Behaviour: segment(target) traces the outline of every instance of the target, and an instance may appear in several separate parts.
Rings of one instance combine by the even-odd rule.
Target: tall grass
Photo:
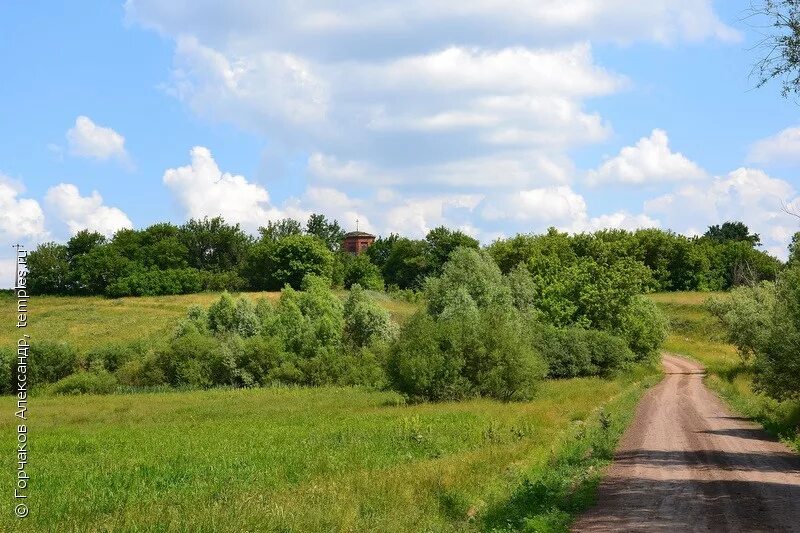
[[[635,398],[641,392],[643,376],[628,376],[611,381],[592,378],[545,382],[537,401],[522,403],[501,403],[487,400],[406,406],[398,395],[347,388],[279,388],[146,393],[75,397],[39,397],[31,405],[30,435],[31,515],[22,523],[5,513],[0,516],[0,530],[9,531],[24,524],[26,531],[180,530],[187,531],[476,531],[495,525],[528,479],[555,472],[550,458],[575,455],[568,447],[578,433],[598,424],[598,407],[605,405],[615,418],[630,412],[633,403],[619,403],[618,398]],[[10,397],[1,406],[3,434],[10,436],[15,426]],[[564,509],[557,522],[563,525],[574,504],[564,505],[574,494],[558,490],[557,509]],[[592,461],[556,475],[572,479],[578,470],[601,465]],[[3,471],[13,472],[13,454],[2,454]],[[585,502],[592,484],[574,493],[575,501]],[[523,524],[518,506],[513,513],[514,524]],[[591,461],[607,460],[607,447]]]

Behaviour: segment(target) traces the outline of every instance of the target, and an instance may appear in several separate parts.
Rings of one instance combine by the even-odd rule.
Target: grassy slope
[[[394,393],[367,392],[349,388],[224,390],[79,397],[37,397],[30,407],[32,514],[25,520],[26,530],[186,529],[191,530],[367,531],[464,531],[509,525],[522,526],[526,514],[539,514],[533,519],[560,526],[591,499],[598,471],[626,422],[645,383],[652,382],[653,371],[614,380],[578,379],[545,383],[537,401],[509,404],[480,400],[450,404],[404,406]],[[10,400],[0,406],[2,432],[9,437],[15,424]],[[607,403],[611,429],[598,435],[597,408]],[[0,514],[0,530],[13,529],[9,513]],[[3,471],[13,471],[13,455],[2,454]],[[550,471],[544,482],[524,483],[525,479],[539,480]],[[562,511],[553,509],[560,500]]]
[[[224,390],[75,397],[35,397],[31,404],[31,514],[25,522],[11,522],[7,512],[0,515],[0,531],[24,525],[26,530],[127,530],[432,531],[564,529],[572,516],[592,501],[600,470],[625,426],[642,391],[658,377],[650,368],[614,380],[582,379],[547,382],[534,402],[506,404],[485,400],[448,404],[405,406],[395,394],[345,388]],[[64,339],[83,349],[103,343],[164,336],[189,304],[209,305],[218,294],[126,299],[37,297],[31,301],[31,332],[34,338]],[[383,296],[378,299],[400,323],[418,307]],[[0,427],[9,438],[15,424],[10,401],[0,402]],[[12,323],[12,300],[0,298],[0,321]],[[0,343],[13,343],[18,332],[3,328]],[[0,462],[12,472],[14,456],[3,453]]]
[[[177,320],[185,314],[187,307],[194,304],[208,306],[219,298],[220,293],[202,293],[189,295],[111,299],[100,297],[79,297],[35,296],[29,302],[29,324],[27,331],[35,341],[43,339],[67,341],[81,350],[111,342],[125,342],[142,338],[157,339],[168,335]],[[0,324],[9,325],[0,328],[0,345],[13,346],[20,332],[11,326],[16,322],[16,304],[10,295],[4,294],[0,296]],[[379,301],[392,315],[396,321],[401,322],[416,310],[417,305],[393,299],[379,294]],[[242,293],[253,300],[264,297],[276,301],[280,293],[270,292],[256,293]]]
[[[707,293],[664,293],[651,296],[671,319],[672,331],[665,346],[666,350],[689,356],[703,363],[710,372],[706,382],[730,403],[735,410],[758,421],[770,431],[800,451],[800,405],[796,402],[777,402],[753,391],[751,385],[752,376],[749,368],[738,355],[734,347],[725,342],[723,331],[717,320],[704,309],[703,304],[712,295]]]

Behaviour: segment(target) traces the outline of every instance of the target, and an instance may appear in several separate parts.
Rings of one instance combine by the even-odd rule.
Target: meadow
[[[725,293],[674,292],[650,295],[670,320],[671,331],[664,345],[665,350],[692,358],[702,363],[709,371],[705,382],[729,403],[734,410],[761,423],[769,431],[800,451],[800,403],[792,401],[777,401],[754,391],[752,385],[752,370],[749,362],[742,359],[734,347],[726,342],[722,325],[705,308],[705,302],[711,297],[725,297]]]
[[[31,514],[22,523],[5,512],[0,519],[0,530],[51,531],[175,531],[472,531],[565,530],[574,514],[591,504],[599,477],[641,394],[659,378],[657,369],[638,367],[613,379],[585,378],[544,381],[534,401],[505,403],[486,399],[449,403],[407,405],[399,394],[346,387],[225,389],[74,396],[35,395],[30,403]],[[102,298],[37,297],[31,301],[31,333],[34,339],[60,339],[85,349],[105,342],[164,337],[189,304],[210,304],[219,294],[107,300]],[[379,301],[401,322],[419,306],[387,297]],[[3,434],[10,436],[15,427],[11,397],[0,406]],[[6,453],[0,460],[13,472],[15,456]],[[10,299],[3,304],[3,319],[10,323]],[[13,342],[17,332],[4,330],[3,343]],[[275,293],[251,293],[250,297],[275,297]]]

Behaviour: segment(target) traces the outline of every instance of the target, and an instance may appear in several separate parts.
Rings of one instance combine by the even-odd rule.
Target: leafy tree
[[[764,51],[764,56],[755,64],[754,71],[758,76],[757,86],[761,87],[771,80],[777,78],[781,80],[781,92],[784,97],[800,93],[800,0],[759,0],[752,6],[752,14],[760,18],[766,18],[773,29],[773,33],[766,35],[759,44],[760,48]]]
[[[121,278],[131,273],[136,265],[121,255],[117,249],[108,245],[93,247],[90,252],[77,256],[72,271],[76,284],[77,291],[84,294],[105,294],[107,287]]]
[[[220,217],[213,218],[192,219],[182,226],[178,235],[179,241],[187,249],[190,266],[198,269],[215,271],[232,270],[238,268],[244,259],[251,244],[251,237],[242,231],[239,224],[229,225]]]
[[[392,322],[388,312],[373,301],[357,283],[351,289],[343,308],[344,324],[344,339],[354,346],[361,347],[367,346],[377,341],[387,341],[393,338],[395,334],[395,326]]]
[[[316,237],[320,240],[332,251],[336,251],[340,249],[345,233],[339,225],[338,221],[329,221],[323,214],[312,214],[309,218],[306,225],[306,233]]]
[[[431,272],[431,268],[427,251],[427,242],[400,237],[395,243],[383,267],[383,276],[387,285],[393,285],[401,289],[420,288],[426,276]]]
[[[32,294],[67,294],[73,291],[67,246],[50,242],[41,244],[38,248],[28,254],[28,287]]]
[[[384,281],[380,269],[372,263],[368,255],[363,253],[355,256],[346,253],[339,256],[343,263],[343,286],[348,289],[357,284],[366,289],[380,291],[384,289]]]
[[[450,259],[443,267],[441,276],[427,278],[425,285],[425,293],[427,300],[429,313],[435,316],[442,314],[454,297],[461,300],[461,295],[455,296],[460,292],[467,295],[479,310],[492,306],[505,307],[511,307],[511,294],[498,267],[487,252],[468,248],[459,248],[450,254]]]
[[[789,245],[789,254],[788,263],[793,266],[800,266],[800,232],[796,232],[793,236],[791,241]]]
[[[387,262],[395,243],[401,238],[398,234],[393,233],[386,237],[378,237],[375,241],[364,253],[368,256],[372,263],[379,267],[382,270]]]
[[[262,241],[274,242],[291,235],[299,235],[303,232],[301,223],[295,219],[289,218],[285,218],[274,222],[269,220],[266,227],[263,226],[258,228],[259,233]]]
[[[106,239],[102,234],[84,229],[77,233],[67,241],[67,254],[70,261],[74,261],[78,257],[87,254],[96,248],[106,243]]]
[[[721,225],[711,225],[703,236],[717,243],[734,242],[747,242],[753,247],[761,245],[759,234],[750,234],[749,229],[744,223],[738,221],[734,222],[726,222]]]
[[[273,290],[279,289],[288,284],[294,288],[299,288],[303,280],[307,275],[311,274],[327,278],[330,285],[333,263],[333,255],[327,247],[317,238],[309,235],[291,235],[266,246],[266,253],[263,258],[265,262],[260,265],[265,279],[267,288]]]
[[[431,266],[431,273],[437,275],[452,253],[459,248],[468,248],[479,249],[479,242],[473,238],[460,231],[454,231],[442,226],[440,226],[429,231],[425,238],[428,245],[429,263]]]

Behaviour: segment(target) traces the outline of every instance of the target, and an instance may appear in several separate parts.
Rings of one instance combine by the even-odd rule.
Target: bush
[[[184,294],[200,292],[203,288],[203,277],[200,271],[193,268],[180,268],[182,269],[150,270],[141,270],[127,276],[120,278],[108,285],[105,292],[109,297],[136,296],[151,296]]]
[[[174,386],[186,386],[194,388],[206,388],[216,385],[235,384],[234,374],[235,364],[229,351],[224,349],[224,345],[215,338],[192,332],[186,335],[175,338],[159,353],[159,361],[164,373],[167,382]]]
[[[378,341],[389,341],[396,333],[396,327],[392,322],[388,312],[375,303],[365,292],[359,284],[353,285],[343,308],[344,324],[344,339],[356,347],[363,347]]]
[[[545,365],[533,349],[528,330],[518,313],[511,310],[497,307],[479,310],[473,307],[459,311],[452,308],[448,314],[437,318],[419,312],[407,322],[392,348],[388,365],[390,378],[397,389],[413,400],[456,400],[479,395],[505,400],[531,399],[545,371]]]
[[[50,388],[50,393],[66,395],[77,394],[108,394],[114,392],[117,385],[117,381],[113,375],[105,371],[97,372],[90,372],[82,371],[66,377],[53,384]]]
[[[667,335],[667,322],[660,310],[655,303],[641,296],[633,298],[623,317],[621,326],[618,334],[624,339],[639,361],[645,361],[658,357],[658,352]]]
[[[15,351],[7,348],[0,348],[0,394],[8,394],[12,393],[12,386],[16,388],[16,371],[17,355]]]
[[[800,267],[793,267],[782,273],[776,283],[775,304],[771,314],[772,319],[765,335],[756,341],[755,375],[754,384],[757,389],[778,400],[793,399],[800,399],[800,345]]]
[[[139,358],[132,359],[120,367],[115,374],[120,385],[139,388],[144,387],[154,387],[168,384],[167,379],[158,354],[153,352],[149,352]]]
[[[123,344],[115,343],[93,348],[86,353],[85,362],[87,369],[94,371],[99,371],[103,370],[113,373],[128,362],[143,355],[147,350],[147,345],[142,342],[133,342],[135,343]]]
[[[474,301],[476,306],[481,309],[493,306],[511,306],[511,295],[499,269],[487,252],[466,248],[459,248],[450,254],[450,259],[444,266],[441,276],[427,279],[425,285],[425,295],[427,299],[429,313],[435,316],[442,313],[456,292],[463,291]]]
[[[210,306],[207,315],[208,327],[211,332],[219,334],[224,333],[235,333],[243,337],[249,337],[259,333],[262,326],[262,321],[257,312],[256,306],[247,298],[241,297],[235,300],[231,295],[226,292],[221,295],[219,300]],[[198,313],[196,321],[202,320]]]
[[[343,254],[342,258],[343,262],[343,277],[342,281],[344,288],[348,289],[357,284],[366,289],[371,290],[380,291],[384,290],[384,281],[380,269],[370,261],[368,254],[362,254],[354,256],[347,254]]]
[[[634,359],[634,355],[622,338],[597,330],[587,330],[573,327],[567,328],[558,328],[547,325],[540,324],[534,327],[533,341],[534,347],[543,357],[547,363],[549,378],[568,378],[600,375],[606,377],[612,375]]]
[[[728,295],[718,298],[710,298],[706,304],[706,309],[721,321],[725,329],[727,341],[734,345],[743,359],[748,359],[757,352],[759,348],[764,346],[770,333],[776,302],[776,288],[773,282],[761,282],[760,284],[735,288]]]
[[[31,342],[28,361],[28,377],[31,386],[37,386],[48,383],[53,383],[68,376],[78,370],[79,359],[77,350],[68,344],[42,340]]]

